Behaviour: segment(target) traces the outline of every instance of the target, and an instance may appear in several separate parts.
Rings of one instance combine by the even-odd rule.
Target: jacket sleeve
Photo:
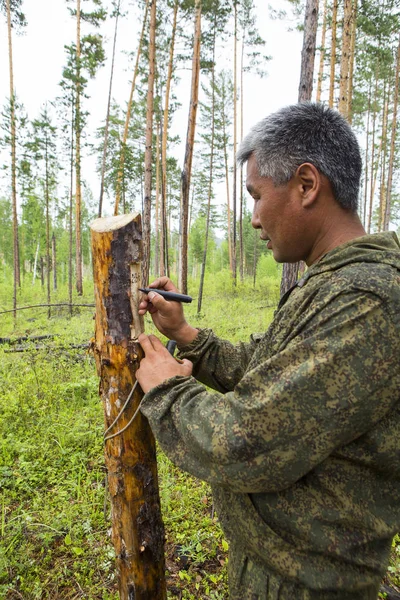
[[[399,344],[396,324],[381,300],[373,294],[352,292],[342,295],[339,302],[327,305],[318,315],[317,324],[311,320],[301,333],[279,352],[247,372],[233,391],[226,394],[210,393],[192,377],[176,377],[168,380],[145,395],[142,409],[162,447],[174,463],[194,475],[213,484],[229,486],[234,491],[251,493],[280,491],[291,485],[328,457],[335,449],[351,442],[374,426],[399,399],[400,376],[399,361]]]
[[[179,358],[187,358],[194,363],[193,373],[197,380],[211,388],[223,393],[233,390],[242,378],[262,334],[252,335],[249,343],[241,342],[235,345],[226,340],[219,339],[211,329],[200,329],[198,335],[192,343],[184,347],[179,347]]]

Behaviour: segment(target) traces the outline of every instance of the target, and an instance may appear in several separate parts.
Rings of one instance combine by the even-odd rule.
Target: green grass
[[[19,598],[26,600],[87,598],[108,600],[117,599],[113,550],[110,540],[110,506],[107,493],[102,444],[103,411],[98,394],[98,382],[92,357],[83,350],[70,349],[68,343],[85,343],[93,336],[93,308],[75,309],[71,319],[66,308],[53,308],[51,320],[47,318],[47,308],[18,311],[16,322],[11,312],[0,316],[0,337],[12,337],[56,334],[53,340],[35,343],[46,347],[22,353],[10,353],[12,345],[0,345],[0,380],[2,384],[0,411],[0,596],[9,600]],[[227,544],[214,514],[209,486],[176,469],[160,451],[158,455],[161,500],[166,533],[166,555],[169,597],[222,599],[227,597],[226,576]],[[264,330],[271,318],[278,291],[278,280],[268,288],[245,283],[236,289],[232,286],[229,274],[223,273],[217,278],[207,277],[202,313],[197,315],[197,283],[189,282],[194,302],[186,308],[188,319],[196,326],[212,326],[221,336],[234,340],[246,338],[251,332]],[[45,290],[37,282],[35,286],[25,285],[18,294],[18,306],[44,303]],[[12,286],[3,281],[0,293],[0,311],[11,307]],[[73,297],[76,303],[93,303],[92,282],[85,282],[83,298]],[[52,298],[53,302],[65,301],[67,291],[64,285]],[[146,331],[154,331],[151,319],[146,318]],[[228,312],[236,318],[225,319]]]
[[[110,510],[103,456],[103,411],[98,394],[98,380],[91,355],[68,347],[68,343],[86,343],[93,334],[93,309],[76,309],[71,319],[67,309],[54,310],[51,319],[47,319],[47,308],[19,312],[15,324],[12,315],[0,315],[0,336],[58,334],[43,350],[9,354],[10,346],[0,344],[0,597],[9,600],[72,600],[85,597],[91,600],[117,600],[113,548],[109,537]],[[194,479],[173,466],[160,451],[158,457],[161,502],[166,532],[166,552],[168,599],[227,599],[226,563],[228,546],[214,514],[209,486]],[[263,284],[257,283],[255,290],[249,281],[234,288],[227,272],[207,277],[201,315],[197,315],[197,284],[189,281],[189,289],[196,301],[184,308],[192,325],[212,327],[220,336],[236,341],[267,328],[279,296],[279,278],[275,267],[264,261]],[[27,286],[19,294],[19,305],[43,303],[43,289]],[[396,539],[388,575],[393,584],[400,583],[400,538]],[[3,282],[0,288],[0,310],[11,306],[12,288]],[[85,299],[75,298],[78,303],[93,303],[92,282],[85,282]],[[146,331],[154,331],[151,320],[146,318]],[[59,300],[67,297],[66,288],[58,292]]]

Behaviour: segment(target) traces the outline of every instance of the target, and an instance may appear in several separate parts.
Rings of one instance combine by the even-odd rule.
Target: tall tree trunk
[[[371,174],[370,197],[369,205],[368,224],[368,233],[372,232],[371,231],[372,215],[373,207],[373,201],[375,189],[375,185],[377,177],[377,172],[378,166],[375,170],[375,145],[376,123],[376,108],[378,93],[378,81],[379,65],[377,65],[375,73],[375,83],[374,100],[373,115],[372,134],[371,157]],[[378,158],[377,164],[379,164],[379,153]]]
[[[393,174],[395,154],[395,146],[397,130],[397,116],[399,93],[400,54],[400,35],[399,39],[397,51],[396,65],[394,90],[393,111],[391,131],[391,139],[388,174],[385,211],[383,217],[382,230],[387,231],[388,230],[390,218],[391,198],[393,178]]]
[[[233,123],[233,181],[232,206],[233,210],[232,245],[232,264],[233,280],[235,287],[237,284],[237,163],[236,159],[237,143],[237,23],[238,19],[237,10],[237,0],[233,0],[234,4],[234,67],[233,106],[233,112],[234,116]]]
[[[213,177],[214,153],[215,112],[215,47],[216,29],[215,16],[214,19],[213,46],[213,58],[212,60],[213,64],[211,76],[212,96],[211,103],[212,101],[211,112],[211,129],[210,152],[209,177],[208,196],[206,226],[203,257],[201,269],[199,292],[198,300],[197,313],[199,314],[201,310],[203,292],[207,255],[209,232],[210,222],[211,204]]]
[[[51,302],[50,272],[50,225],[49,202],[49,185],[48,162],[48,145],[47,130],[45,136],[45,195],[46,217],[46,271],[47,293],[47,302],[49,306]],[[52,317],[51,316],[51,309],[48,305],[48,318]]]
[[[321,32],[321,45],[319,66],[316,98],[316,102],[321,102],[322,87],[323,75],[325,59],[326,51],[325,45],[326,43],[327,15],[327,0],[324,0],[323,9],[322,34]]]
[[[367,114],[366,137],[365,162],[365,167],[364,171],[365,175],[364,180],[364,197],[363,220],[363,224],[365,229],[367,229],[367,205],[369,174],[369,163],[368,165],[369,157],[369,139],[370,133],[369,129],[370,125],[371,98],[371,82],[370,80],[368,91],[368,101]]]
[[[121,149],[118,172],[117,174],[116,191],[116,196],[114,210],[114,215],[118,215],[120,201],[122,193],[124,193],[124,168],[126,147],[129,129],[129,124],[131,115],[133,99],[141,52],[149,5],[150,0],[146,0],[141,33],[140,35],[136,58],[132,81],[130,95],[128,102],[125,123],[123,137],[121,144]]]
[[[181,175],[181,199],[179,249],[179,287],[182,293],[187,294],[187,264],[188,230],[189,196],[193,152],[197,110],[200,67],[201,23],[201,15],[202,5],[201,0],[195,0],[195,24],[193,48],[192,71],[191,94],[186,142],[184,163]]]
[[[352,16],[351,35],[350,59],[349,74],[348,102],[348,120],[351,125],[352,123],[353,113],[352,109],[353,99],[354,69],[355,61],[355,54],[357,31],[357,4],[358,0],[353,0]]]
[[[342,38],[342,47],[340,69],[339,103],[338,110],[348,120],[349,96],[348,98],[349,86],[350,54],[351,48],[352,16],[353,13],[352,0],[344,0],[344,12]]]
[[[18,230],[17,202],[16,181],[16,129],[15,106],[15,96],[13,76],[12,34],[11,15],[11,11],[10,0],[6,0],[8,35],[9,74],[10,94],[10,118],[11,140],[11,181],[12,203],[13,225],[13,295],[14,323],[16,320],[17,294],[17,288],[20,287],[20,268],[19,253]]]
[[[40,242],[38,238],[37,248],[36,249],[35,255],[33,273],[32,284],[33,286],[36,280],[37,272],[38,255],[39,257]]]
[[[231,213],[230,200],[229,177],[228,159],[227,140],[226,128],[225,111],[226,100],[222,98],[223,111],[222,112],[223,117],[222,124],[224,144],[224,154],[225,176],[226,186],[227,208],[227,231],[228,245],[229,265],[232,275],[233,273],[232,240]]]
[[[163,117],[162,144],[162,158],[161,156],[162,170],[161,201],[161,212],[162,218],[160,242],[160,275],[165,275],[166,271],[166,257],[168,241],[166,213],[167,211],[167,151],[168,135],[169,113],[170,94],[173,70],[174,54],[178,9],[179,5],[179,1],[175,0],[173,16],[173,21],[169,54],[169,58],[165,97],[165,103]]]
[[[255,289],[256,281],[257,258],[257,254],[258,242],[259,239],[257,230],[254,230],[254,245],[253,266],[253,289]]]
[[[110,76],[107,109],[105,126],[103,154],[102,159],[101,176],[100,193],[99,200],[98,217],[102,216],[103,199],[104,191],[104,183],[106,164],[109,130],[110,112],[111,104],[112,88],[114,69],[116,45],[119,15],[121,0],[118,0],[117,12],[116,13],[114,34],[112,56],[111,71]]]
[[[143,320],[138,313],[141,282],[141,267],[140,263],[142,251],[141,242],[140,215],[126,215],[104,219],[98,219],[91,224],[92,238],[93,269],[96,301],[95,342],[94,349],[97,371],[101,379],[100,388],[104,408],[105,428],[105,456],[112,507],[112,538],[116,554],[119,594],[120,600],[166,600],[164,552],[164,530],[161,515],[158,484],[155,442],[149,424],[138,409],[143,394],[139,388],[134,389],[135,373],[143,353],[136,339],[143,330]]]
[[[312,96],[314,66],[316,46],[316,38],[318,22],[318,0],[307,0],[304,25],[303,45],[301,59],[301,71],[298,95],[298,102],[310,101]]]
[[[73,188],[74,144],[74,105],[72,99],[71,108],[71,141],[70,164],[70,182],[69,205],[69,246],[68,269],[68,285],[69,307],[69,312],[71,318],[72,316],[73,309],[72,306],[72,296],[73,262],[72,258],[73,252]]]
[[[157,122],[156,145],[156,180],[155,203],[155,236],[154,259],[154,272],[156,276],[160,276],[160,253],[161,247],[160,238],[161,234],[160,219],[160,133],[161,125]]]
[[[382,121],[382,131],[381,138],[382,150],[381,173],[379,196],[380,196],[379,210],[378,231],[382,231],[384,218],[386,211],[386,166],[387,144],[387,130],[389,106],[390,91],[387,90],[390,84],[388,81],[388,87],[385,86]]]
[[[77,0],[77,10],[76,14],[77,22],[76,55],[76,87],[75,116],[75,169],[76,173],[75,182],[76,187],[75,208],[75,226],[76,248],[76,288],[78,295],[83,295],[82,257],[81,220],[81,208],[82,204],[81,191],[81,129],[82,123],[80,101],[81,101],[80,68],[81,54],[80,33],[81,23],[80,8],[81,0]]]
[[[57,291],[57,266],[56,245],[56,240],[54,232],[53,231],[52,240],[52,261],[53,281],[53,289]]]
[[[142,280],[147,284],[149,276],[150,257],[151,211],[152,164],[152,146],[153,124],[154,87],[155,71],[155,54],[156,32],[156,0],[151,0],[150,15],[149,55],[149,68],[147,98],[146,123],[145,171],[144,192],[143,221],[143,250],[142,273]]]
[[[332,14],[331,37],[331,46],[330,69],[330,76],[329,99],[329,107],[333,108],[334,102],[335,80],[336,54],[336,50],[337,42],[336,38],[337,32],[337,24],[338,4],[338,0],[333,0]]]
[[[44,265],[43,256],[41,256],[40,259],[40,267],[41,283],[42,289],[44,286],[45,281],[44,274]]]
[[[316,45],[316,39],[318,20],[318,0],[307,0],[304,24],[304,30],[301,69],[298,102],[310,101],[312,96],[313,80],[314,65]],[[281,296],[296,283],[298,276],[299,269],[303,268],[302,263],[284,263],[283,268],[280,290]]]
[[[243,229],[243,168],[241,165],[240,170],[240,203],[239,226],[239,236],[240,258],[240,279],[242,283],[244,280],[244,265],[245,261],[244,252]],[[240,140],[243,141],[243,120],[244,98],[243,73],[244,63],[245,29],[243,30],[242,41],[241,57],[240,80],[241,78],[240,89]]]

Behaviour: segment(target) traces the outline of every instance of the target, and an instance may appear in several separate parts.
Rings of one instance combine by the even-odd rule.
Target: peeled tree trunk
[[[166,600],[164,553],[164,530],[161,516],[158,486],[155,441],[148,422],[138,409],[143,394],[138,386],[134,391],[135,375],[142,353],[137,339],[143,328],[143,322],[138,313],[141,281],[142,240],[141,219],[138,213],[94,220],[91,226],[96,312],[94,349],[97,371],[101,379],[100,390],[104,408],[105,428],[105,458],[112,509],[112,538],[116,554],[120,600]]]

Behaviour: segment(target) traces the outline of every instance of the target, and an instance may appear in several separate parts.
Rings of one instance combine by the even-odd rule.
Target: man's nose
[[[256,209],[255,205],[252,213],[251,224],[254,229],[258,229],[261,228],[261,227],[258,215]]]

